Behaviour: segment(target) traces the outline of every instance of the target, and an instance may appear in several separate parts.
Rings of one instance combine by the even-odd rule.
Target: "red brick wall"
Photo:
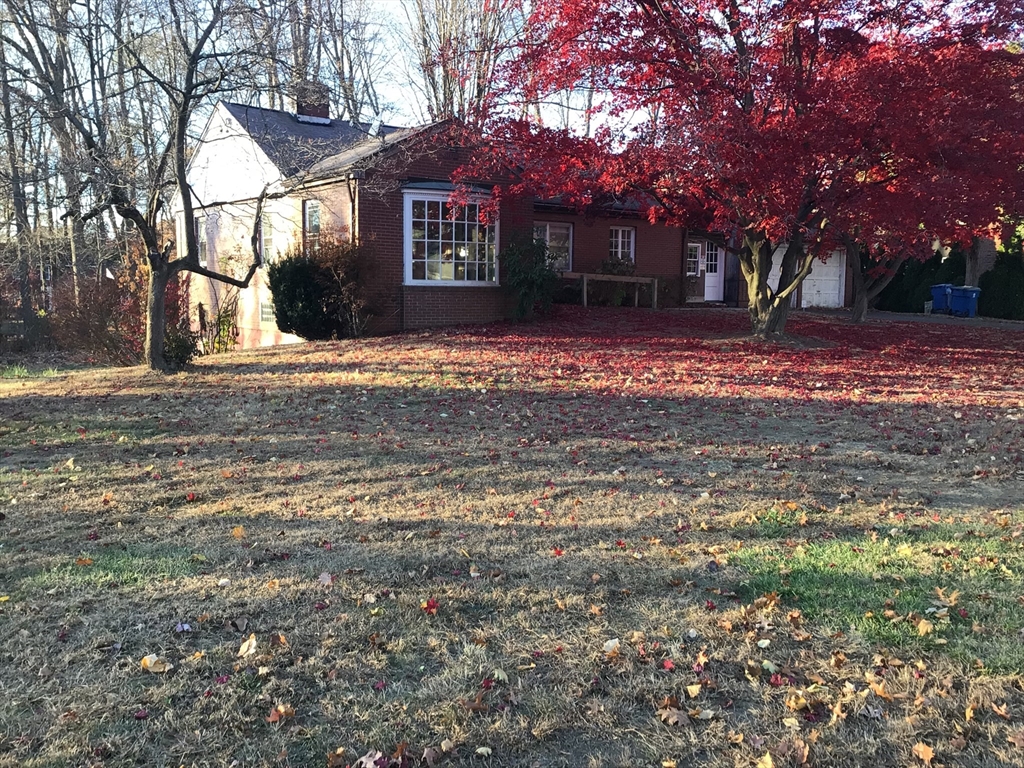
[[[403,287],[403,327],[407,329],[470,323],[485,323],[508,317],[512,307],[511,301],[501,288],[481,287],[470,287],[424,286],[416,285]]]
[[[463,323],[478,323],[494,321],[509,316],[510,303],[499,288],[468,286],[404,286],[404,258],[403,185],[410,181],[433,180],[447,182],[458,167],[467,161],[466,150],[448,147],[424,146],[422,151],[387,159],[360,184],[358,207],[359,239],[367,247],[373,267],[367,278],[368,294],[374,314],[368,329],[370,333],[389,333],[404,329]],[[517,235],[530,236],[532,225],[532,200],[502,199],[499,211],[499,251]]]
[[[598,272],[602,263],[609,258],[610,229],[614,226],[631,227],[636,228],[635,251],[636,275],[654,277],[677,278],[681,276],[684,229],[677,227],[658,224],[653,225],[645,220],[634,218],[614,218],[608,217],[588,218],[577,214],[553,213],[538,211],[533,216],[533,220],[548,222],[569,222],[573,224],[573,272]]]

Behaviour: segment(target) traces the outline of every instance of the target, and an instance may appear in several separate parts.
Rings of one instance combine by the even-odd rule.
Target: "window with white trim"
[[[498,246],[498,221],[485,219],[482,209],[482,200],[471,200],[465,205],[454,205],[448,202],[448,194],[416,191],[406,191],[405,196],[405,282],[412,284],[498,284],[497,250]]]
[[[272,301],[260,300],[260,323],[276,323],[276,317]]]
[[[198,254],[199,265],[205,269],[208,264],[208,259],[207,216],[194,216],[194,222],[195,232]]]
[[[306,200],[303,204],[303,244],[306,255],[317,253],[320,248],[321,220],[321,203],[316,200]]]
[[[631,227],[610,227],[610,247],[609,256],[611,260],[630,261],[634,261],[635,232],[635,228]]]
[[[260,251],[261,257],[264,263],[268,263],[274,258],[273,243],[273,234],[274,226],[272,213],[264,211],[261,213],[260,228]]]
[[[709,241],[706,245],[705,268],[705,273],[716,274],[719,272],[720,252],[720,247],[716,244]]]
[[[688,243],[687,249],[686,270],[687,276],[695,276],[699,274],[701,251],[701,247],[700,243]]]
[[[534,222],[534,238],[545,243],[552,268],[561,272],[571,271],[572,265],[572,224],[561,222]]]

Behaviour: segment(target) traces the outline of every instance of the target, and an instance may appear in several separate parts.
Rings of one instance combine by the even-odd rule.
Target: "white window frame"
[[[270,262],[274,254],[267,249],[273,249],[274,222],[272,213],[264,209],[261,213],[260,218],[260,253],[261,261],[265,264]]]
[[[193,219],[199,265],[203,268],[207,268],[208,264],[208,253],[209,247],[207,229],[209,216],[205,215],[194,215]]]
[[[636,227],[612,226],[609,233],[609,258],[635,263],[636,233]],[[622,255],[622,233],[629,232],[629,248],[628,259]],[[617,245],[614,252],[611,245],[613,236]]]
[[[722,265],[723,250],[718,244],[708,240],[705,246],[704,269],[706,273],[717,274],[721,273]],[[707,268],[711,262],[710,255],[714,253],[714,257],[715,268],[713,272]]]
[[[500,285],[500,265],[498,255],[500,251],[500,221],[496,218],[491,225],[494,229],[494,280],[448,280],[414,279],[412,275],[413,265],[413,226],[412,207],[414,201],[432,202],[436,201],[443,205],[450,200],[450,193],[412,189],[403,191],[404,200],[403,207],[403,237],[404,285],[443,287],[495,287]],[[483,206],[489,198],[484,195],[472,195],[465,202]]]
[[[690,277],[699,276],[702,253],[701,242],[687,242],[686,275]]]
[[[276,314],[274,311],[272,300],[260,299],[259,304],[259,319],[261,324],[276,324]],[[269,307],[269,313],[264,312]]]
[[[315,199],[303,200],[302,213],[303,252],[308,256],[311,251],[311,244],[315,243],[313,251],[319,251],[323,228],[323,207],[320,201]],[[317,210],[317,230],[314,236],[310,231],[309,220],[309,211],[314,208]]]
[[[534,221],[533,225],[535,239],[540,239],[544,241],[547,246],[550,242],[550,229],[553,225],[559,227],[568,227],[568,249],[567,264],[564,270],[560,270],[556,267],[556,271],[572,272],[573,262],[573,240],[574,230],[572,222],[548,221]],[[543,236],[538,236],[538,230],[543,227],[544,229]]]

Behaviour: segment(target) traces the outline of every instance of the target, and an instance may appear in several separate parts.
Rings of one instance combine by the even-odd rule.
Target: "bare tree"
[[[193,219],[193,202],[186,175],[189,152],[188,133],[195,112],[201,105],[231,86],[233,74],[247,62],[249,51],[234,48],[228,25],[248,9],[229,0],[164,0],[160,10],[144,6],[119,9],[126,22],[118,27],[108,14],[95,14],[75,28],[60,6],[56,32],[51,18],[39,19],[34,0],[8,0],[12,23],[4,27],[0,40],[17,54],[21,74],[31,80],[37,92],[37,100],[58,140],[75,142],[63,156],[76,157],[83,190],[88,192],[89,208],[69,207],[65,217],[80,225],[113,210],[119,220],[130,222],[144,244],[149,273],[144,361],[152,369],[165,370],[164,348],[166,288],[170,280],[182,271],[192,272],[245,288],[259,265],[256,248],[246,276],[240,279],[201,267],[194,227],[184,226],[185,257],[174,259],[174,240],[166,236],[169,202],[179,199],[187,223]],[[138,124],[119,125],[115,111],[96,105],[105,89],[114,90],[118,78],[127,78]],[[145,160],[132,167],[126,141],[139,141]],[[121,53],[125,65],[115,78],[105,67]],[[82,61],[95,61],[85,76],[78,74]],[[65,0],[50,0],[51,8]],[[60,38],[55,49],[53,36]]]
[[[489,96],[495,70],[502,59],[521,22],[521,16],[515,5],[507,0],[406,0],[405,9],[412,64],[409,83],[421,96],[427,115],[432,120],[455,118],[471,122],[480,116]]]

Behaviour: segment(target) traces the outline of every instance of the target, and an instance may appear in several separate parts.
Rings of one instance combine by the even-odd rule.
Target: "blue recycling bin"
[[[951,310],[951,296],[953,289],[952,284],[939,284],[931,286],[932,304],[932,314],[950,314]]]
[[[972,318],[976,316],[977,310],[978,297],[980,294],[980,288],[970,286],[952,287],[950,299],[950,310],[953,315]]]

